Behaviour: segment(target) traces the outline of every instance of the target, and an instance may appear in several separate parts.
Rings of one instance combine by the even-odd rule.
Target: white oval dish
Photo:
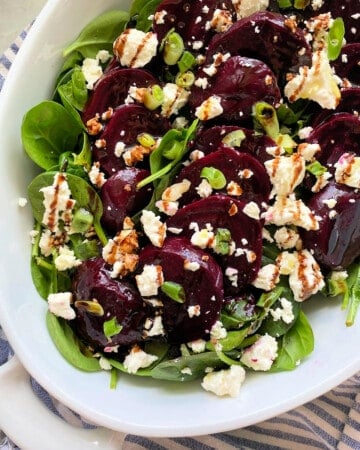
[[[114,430],[141,435],[165,437],[198,435],[225,431],[250,425],[277,415],[311,400],[327,391],[360,370],[360,323],[349,328],[345,327],[345,316],[338,301],[318,299],[306,305],[306,311],[315,332],[315,351],[292,372],[275,374],[256,374],[248,376],[237,399],[219,398],[202,390],[198,382],[179,384],[121,375],[117,389],[110,390],[108,373],[83,373],[69,365],[57,351],[48,334],[45,322],[46,303],[40,299],[33,287],[30,274],[30,231],[33,225],[30,206],[19,208],[18,197],[26,197],[27,186],[34,174],[34,167],[23,153],[20,136],[20,128],[23,115],[28,109],[51,95],[54,79],[61,65],[61,49],[74,39],[85,24],[105,10],[129,6],[127,1],[105,0],[99,2],[60,0],[50,0],[38,18],[17,57],[1,95],[0,108],[0,121],[2,129],[0,140],[2,159],[0,167],[0,205],[3,217],[0,223],[2,249],[0,257],[0,318],[1,324],[15,352],[26,369],[40,384],[60,401],[93,422]]]

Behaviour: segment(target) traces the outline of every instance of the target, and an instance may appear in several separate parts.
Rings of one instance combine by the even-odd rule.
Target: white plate
[[[0,176],[0,206],[2,214],[0,225],[1,246],[0,267],[0,320],[11,344],[24,366],[41,385],[62,402],[87,418],[108,428],[140,435],[155,436],[187,436],[219,432],[246,426],[277,415],[306,402],[327,391],[360,370],[360,323],[348,329],[345,325],[345,316],[336,300],[316,300],[305,306],[315,333],[316,348],[313,354],[293,372],[274,374],[259,374],[248,376],[237,399],[219,398],[203,391],[198,382],[181,385],[122,375],[116,390],[110,390],[108,373],[85,374],[70,366],[57,351],[48,335],[45,324],[46,303],[39,298],[32,285],[29,268],[30,248],[29,231],[33,228],[30,206],[23,208],[18,207],[18,198],[26,195],[27,185],[35,173],[33,165],[25,156],[21,146],[20,127],[23,115],[29,108],[50,96],[54,79],[61,64],[61,49],[77,36],[80,29],[91,19],[105,10],[129,4],[118,0],[103,0],[99,2],[84,0],[53,0],[47,4],[20,51],[5,86],[0,103],[0,145],[1,153]]]

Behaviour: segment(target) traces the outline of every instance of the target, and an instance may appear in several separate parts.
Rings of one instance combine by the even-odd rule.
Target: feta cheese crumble
[[[149,354],[143,351],[139,346],[135,345],[131,350],[129,354],[125,357],[124,362],[124,366],[128,373],[133,374],[137,373],[139,369],[148,367],[159,358],[154,355]]]
[[[60,292],[58,293],[49,294],[48,299],[47,297],[48,303],[48,307],[50,312],[59,317],[63,318],[67,320],[71,320],[75,318],[76,314],[74,310],[71,306],[72,300],[72,292]]]
[[[152,32],[144,32],[133,28],[129,28],[124,31],[115,41],[113,45],[114,54],[123,66],[134,68],[139,68],[143,67],[150,62],[157,52],[158,40],[156,34]]]
[[[275,338],[267,334],[265,334],[258,339],[254,344],[244,350],[243,354],[240,360],[243,364],[252,369],[256,371],[268,371],[271,367],[273,363],[277,356],[278,344]]]
[[[243,367],[236,365],[232,365],[229,369],[225,369],[218,371],[213,371],[206,374],[203,379],[201,385],[205,390],[213,393],[219,396],[223,396],[238,397],[240,389],[245,379],[246,373]]]

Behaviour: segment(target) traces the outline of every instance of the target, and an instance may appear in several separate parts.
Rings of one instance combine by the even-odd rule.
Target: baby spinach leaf
[[[161,2],[161,0],[148,0],[144,1],[138,2],[137,8],[138,8],[136,20],[136,28],[140,30],[145,32],[149,31],[152,25],[152,20],[149,20],[149,18],[155,11],[157,7]]]
[[[205,373],[205,369],[210,367],[216,369],[224,368],[225,364],[220,361],[216,352],[203,352],[205,353],[195,354],[174,359],[164,361],[155,366],[151,371],[151,376],[156,379],[175,381],[190,381],[202,377]]]
[[[29,157],[39,166],[45,170],[49,170],[58,164],[59,155],[65,151],[71,151],[75,149],[82,129],[80,125],[69,113],[62,105],[52,101],[45,101],[30,109],[24,116],[21,129],[21,135],[24,148]]]
[[[55,345],[63,357],[70,363],[78,369],[89,372],[93,372],[101,370],[98,359],[92,356],[88,356],[83,353],[80,348],[79,342],[68,323],[64,320],[55,316],[52,313],[48,312],[46,318],[47,327],[50,335]]]
[[[300,311],[297,320],[287,333],[279,340],[279,345],[278,356],[274,362],[270,370],[273,372],[285,370],[291,370],[295,368],[301,360],[312,352],[314,348],[314,337],[312,329],[303,311]]]
[[[75,67],[71,72],[71,76],[70,80],[65,83],[61,84],[58,89],[59,94],[62,101],[70,105],[78,111],[82,111],[86,103],[88,98],[88,93],[85,78],[81,69],[79,66],[75,66]]]
[[[249,331],[249,328],[242,328],[244,329],[228,331],[226,337],[217,341],[221,346],[221,350],[224,352],[230,351],[234,349],[239,347],[243,342]],[[207,341],[206,348],[211,351],[216,351],[215,346],[211,341]]]
[[[150,183],[155,182],[155,186],[162,180],[159,180],[173,170],[184,157],[189,149],[188,144],[194,136],[199,122],[198,120],[194,120],[190,127],[186,129],[180,130],[170,129],[162,138],[160,144],[150,155],[150,165],[151,175],[142,180],[137,186],[138,189]]]
[[[85,58],[94,58],[99,50],[112,50],[113,43],[116,38],[124,29],[125,24],[129,21],[129,13],[121,10],[114,10],[112,11],[108,11],[96,18],[83,28],[83,29],[75,41],[68,46],[63,52],[64,57],[68,56],[73,52],[78,52]]]
[[[300,303],[294,300],[292,292],[290,288],[286,287],[285,286],[281,294],[281,298],[285,298],[291,303],[292,307],[292,312],[295,318],[289,323],[284,322],[282,319],[276,320],[274,319],[273,315],[269,312],[263,321],[259,330],[259,334],[268,334],[274,337],[278,337],[283,335],[292,327],[298,316],[301,308]],[[279,298],[274,304],[271,309],[275,310],[282,307]]]
[[[51,287],[52,283],[52,273],[49,269],[45,268],[41,265],[39,263],[38,259],[33,257],[31,260],[31,274],[33,283],[38,293],[43,299],[47,299],[48,295],[53,291]]]
[[[349,276],[346,280],[348,293],[347,298],[347,304],[343,306],[348,307],[348,312],[346,320],[346,326],[353,326],[360,304],[360,265],[355,263],[348,269]]]

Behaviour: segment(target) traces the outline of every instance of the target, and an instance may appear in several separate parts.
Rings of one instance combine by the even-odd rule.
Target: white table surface
[[[0,55],[4,53],[4,52],[26,25],[30,23],[38,14],[46,2],[46,0],[0,0]]]

